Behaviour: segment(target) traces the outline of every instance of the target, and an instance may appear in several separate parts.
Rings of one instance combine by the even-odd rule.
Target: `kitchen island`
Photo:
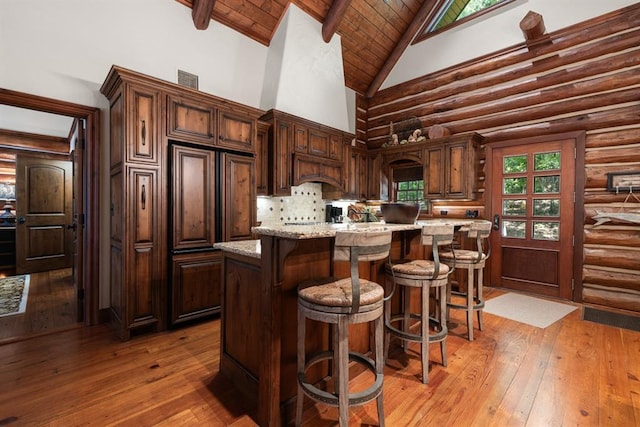
[[[428,222],[449,223],[461,228],[475,220],[446,218],[415,222],[415,224],[397,224],[371,223],[268,226],[255,227],[252,231],[260,236],[260,240],[216,244],[223,250],[223,281],[220,371],[245,393],[251,405],[257,408],[256,421],[260,426],[279,426],[292,419],[297,385],[296,374],[297,285],[305,280],[328,276],[349,277],[348,263],[334,263],[332,259],[333,244],[336,232],[343,230],[368,231],[391,230],[393,237],[391,258],[423,258],[423,249],[419,238],[422,225]],[[311,351],[328,346],[329,337],[326,326],[309,322],[308,327],[307,348]],[[370,334],[368,325],[353,325],[350,329],[350,346],[363,353],[370,350]],[[384,261],[360,265],[360,275],[383,284]],[[318,381],[329,374],[326,365],[309,374]]]

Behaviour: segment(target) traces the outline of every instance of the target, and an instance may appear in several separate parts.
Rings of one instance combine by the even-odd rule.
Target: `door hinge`
[[[78,222],[80,226],[84,226],[85,224],[85,214],[81,214],[79,215],[78,216]]]
[[[84,300],[85,296],[85,290],[83,289],[78,289],[77,292],[77,296],[79,300]]]
[[[571,282],[571,287],[572,293],[575,289],[575,281],[572,277]]]
[[[573,235],[572,238],[572,247],[575,247],[575,235]]]

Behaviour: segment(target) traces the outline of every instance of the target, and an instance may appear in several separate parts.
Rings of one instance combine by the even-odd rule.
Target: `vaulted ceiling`
[[[444,0],[256,0],[176,0],[192,9],[194,24],[198,29],[206,29],[211,20],[221,23],[263,44],[268,46],[287,8],[288,4],[292,3],[323,24],[322,33],[326,42],[335,32],[341,36],[343,63],[346,86],[360,93],[371,97],[378,90],[393,67],[422,25],[441,4]]]

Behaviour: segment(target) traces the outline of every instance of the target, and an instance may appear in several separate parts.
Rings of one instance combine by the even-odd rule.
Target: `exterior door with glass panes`
[[[491,218],[493,222],[493,231],[491,235],[492,252],[490,260],[490,284],[494,286],[572,300],[574,195],[575,181],[575,139],[547,140],[543,142],[529,143],[491,148]]]

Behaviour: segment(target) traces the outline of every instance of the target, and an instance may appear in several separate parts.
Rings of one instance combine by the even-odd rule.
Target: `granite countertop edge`
[[[223,250],[224,251],[241,255],[261,259],[261,249],[260,240],[244,240],[242,241],[238,241],[220,242],[214,244],[214,248]]]
[[[373,232],[380,231],[402,231],[419,229],[425,224],[434,223],[464,225],[476,221],[488,221],[480,219],[438,218],[434,219],[418,221],[412,224],[387,224],[383,222],[359,223],[325,223],[298,225],[278,225],[253,227],[252,232],[259,235],[272,236],[282,238],[299,240],[304,239],[327,238],[335,237],[337,231]],[[255,258],[261,258],[261,249],[260,240],[244,240],[240,241],[220,242],[214,244],[214,248],[237,254]]]
[[[382,222],[358,223],[322,223],[306,225],[285,225],[263,226],[253,227],[252,232],[259,235],[273,236],[277,237],[293,239],[307,239],[331,237],[335,237],[336,232],[341,231],[357,231],[361,232],[390,231],[400,231],[420,229],[423,225],[437,223],[443,224],[464,225],[476,221],[487,221],[482,219],[454,218],[436,218],[438,219],[421,220],[411,224],[389,224]]]

